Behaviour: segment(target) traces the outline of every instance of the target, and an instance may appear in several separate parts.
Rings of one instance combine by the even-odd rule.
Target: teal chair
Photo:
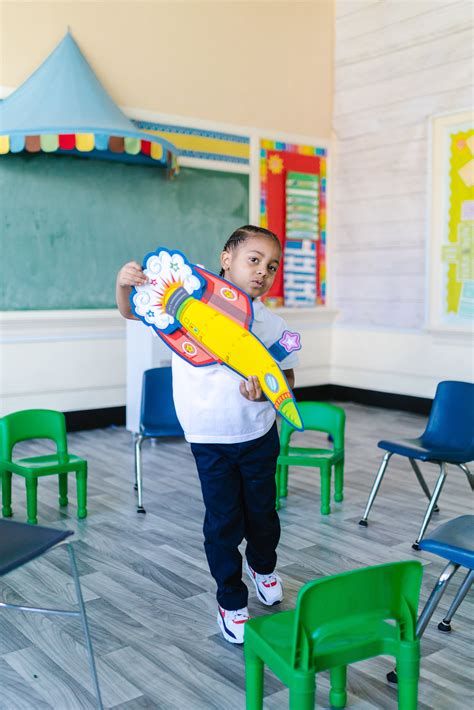
[[[277,461],[277,471],[276,475],[277,489],[277,510],[280,506],[280,498],[287,496],[288,488],[288,466],[305,466],[319,468],[321,483],[321,514],[326,515],[330,513],[330,507],[331,471],[334,466],[335,490],[334,498],[337,503],[343,501],[344,447],[345,413],[343,409],[332,404],[319,402],[300,402],[298,406],[303,422],[305,430],[319,431],[329,434],[333,441],[333,448],[322,448],[290,446],[290,440],[295,431],[284,419],[282,423],[280,437],[280,454]]]
[[[420,642],[416,635],[417,612],[422,576],[422,565],[417,560],[385,564],[348,572],[310,582],[299,591],[295,610],[250,619],[245,625],[244,646],[246,670],[246,710],[263,710],[263,675],[265,664],[290,690],[290,710],[313,710],[315,701],[316,673],[330,670],[330,702],[332,707],[343,708],[347,703],[346,682],[347,665],[380,655],[390,655],[396,658],[398,681],[398,707],[402,710],[416,710],[420,659]]]
[[[50,475],[57,475],[59,487],[59,506],[68,506],[68,472],[76,472],[77,494],[77,517],[81,519],[87,517],[87,462],[83,459],[68,453],[65,418],[63,413],[53,410],[38,409],[34,410],[25,410],[10,414],[0,419],[0,471],[2,482],[2,517],[12,517],[11,494],[12,474],[20,475],[25,479],[28,523],[37,524],[37,491],[39,478]],[[48,439],[56,442],[56,453],[19,459],[13,459],[13,449],[17,443],[31,439]]]

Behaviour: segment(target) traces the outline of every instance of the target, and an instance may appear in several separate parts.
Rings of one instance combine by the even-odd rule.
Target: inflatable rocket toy
[[[292,393],[282,370],[274,359],[283,360],[290,352],[301,348],[299,334],[285,331],[279,341],[271,346],[271,353],[250,330],[253,319],[252,303],[247,294],[226,280],[195,265],[190,264],[181,252],[159,248],[145,257],[143,267],[149,282],[132,290],[131,298],[132,310],[137,317],[153,329],[170,348],[189,363],[197,367],[218,364],[224,364],[246,379],[250,376],[257,376],[263,392],[279,414],[297,430],[303,430],[303,424]]]

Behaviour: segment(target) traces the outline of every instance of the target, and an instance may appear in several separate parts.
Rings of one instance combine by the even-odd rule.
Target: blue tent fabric
[[[110,98],[81,52],[72,35],[68,32],[60,43],[38,68],[17,90],[0,102],[0,135],[9,135],[16,152],[24,137],[30,135],[91,133],[106,136],[132,137],[162,145],[166,161],[166,151],[176,157],[180,152],[173,144],[166,140],[139,130],[135,126]]]

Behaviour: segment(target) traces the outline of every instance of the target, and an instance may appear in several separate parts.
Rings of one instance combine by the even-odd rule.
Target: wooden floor
[[[68,515],[57,508],[56,480],[43,478],[39,485],[39,523],[76,531],[75,544],[105,707],[120,710],[136,710],[144,708],[221,710],[245,708],[243,650],[224,641],[217,627],[214,583],[208,571],[202,544],[203,505],[193,459],[187,443],[176,440],[144,445],[145,497],[146,515],[136,515],[132,483],[133,457],[130,434],[120,427],[69,435],[70,451],[89,459],[89,518],[76,521],[75,492],[71,484]],[[358,525],[381,455],[375,444],[381,438],[416,435],[423,430],[424,418],[409,414],[347,404],[345,502],[333,505],[330,517],[319,515],[319,476],[307,469],[290,470],[289,496],[280,513],[282,528],[278,568],[285,586],[285,598],[279,609],[291,609],[302,584],[312,579],[366,565],[412,558],[421,559],[425,565],[422,599],[423,604],[444,564],[439,558],[410,549],[427,503],[405,459],[393,460],[366,529]],[[5,710],[71,710],[95,707],[80,627],[76,620],[5,611],[0,614],[0,709]],[[419,707],[456,710],[473,707],[472,640],[473,597],[466,599],[454,619],[452,634],[441,634],[436,627],[457,588],[455,577],[424,637]],[[0,590],[6,602],[64,607],[75,602],[65,549],[58,549],[3,578]],[[348,707],[360,710],[397,708],[396,691],[387,685],[385,675],[393,663],[385,657],[353,665],[348,672]],[[433,525],[472,510],[472,499],[463,473],[452,468],[441,497],[440,510]],[[265,673],[265,709],[288,708],[288,692],[273,675]],[[14,520],[25,521],[25,505],[22,479],[14,480]],[[317,707],[329,707],[327,674],[318,675]],[[44,452],[44,444],[33,442],[17,446],[17,453],[32,454]],[[251,615],[266,613],[251,590],[249,605]],[[427,479],[432,486],[437,470],[426,465]],[[299,436],[317,443],[320,435],[311,433]]]

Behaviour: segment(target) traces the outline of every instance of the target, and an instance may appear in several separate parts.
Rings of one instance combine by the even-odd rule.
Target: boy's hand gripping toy
[[[253,317],[252,303],[248,296],[239,288],[218,276],[190,263],[181,252],[159,248],[154,252],[148,253],[144,260],[144,272],[149,282],[132,290],[131,301],[133,313],[147,325],[152,327],[167,345],[188,362],[196,367],[223,363],[246,379],[250,376],[257,376],[263,391],[278,413],[296,429],[303,430],[303,424],[292,393],[284,375],[274,358],[282,360],[292,351],[301,349],[299,334],[288,331],[268,350],[250,330]]]

